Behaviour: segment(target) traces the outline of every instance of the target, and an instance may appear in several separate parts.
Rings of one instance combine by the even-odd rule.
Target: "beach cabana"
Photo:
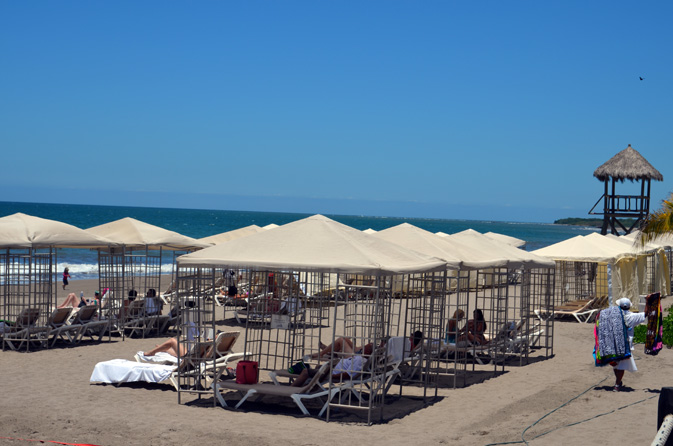
[[[635,257],[633,251],[619,242],[597,234],[591,234],[587,236],[577,236],[549,246],[533,251],[534,254],[554,260],[556,264],[556,272],[554,302],[557,306],[569,301],[605,296],[610,298],[622,296],[622,283],[627,285],[635,280],[628,269],[622,269],[621,265],[632,261]]]
[[[631,275],[635,278],[629,283],[624,283],[622,289],[626,296],[633,296],[638,295],[643,297],[654,292],[661,292],[663,298],[669,294],[670,286],[670,269],[665,247],[650,243],[644,246],[638,246],[631,239],[614,235],[615,234],[606,234],[606,238],[622,243],[624,247],[634,256],[617,262],[622,264],[622,270],[632,269]],[[598,235],[590,234],[599,237]]]
[[[263,231],[264,229],[256,225],[250,225],[245,227],[210,236],[198,239],[198,241],[209,244],[214,245],[238,238],[248,235]]]
[[[671,290],[671,284],[673,281],[673,236],[669,235],[660,237],[648,243],[647,246],[653,249],[662,249],[666,258],[666,262],[668,266],[668,278],[669,288],[666,292],[667,296],[671,294],[673,290]],[[623,239],[631,241],[637,250],[639,247],[640,234],[636,232],[623,236]],[[658,264],[661,269],[662,268],[663,262]]]
[[[530,348],[542,348],[546,357],[553,355],[553,321],[541,321],[536,318],[536,313],[548,311],[553,306],[554,262],[548,259],[498,241],[472,230],[467,230],[444,238],[449,242],[466,246],[473,252],[479,252],[481,257],[493,259],[491,265],[474,267],[467,278],[463,278],[463,282],[469,286],[465,289],[461,287],[463,293],[468,293],[467,300],[485,311],[485,315],[495,333],[502,333],[504,326],[514,327],[514,331],[507,329],[512,339],[509,353],[518,356],[520,364],[528,359]],[[466,261],[462,264],[469,268],[470,262]],[[474,275],[478,276],[476,280],[469,277]]]
[[[87,229],[88,233],[109,239],[119,246],[109,249],[99,249],[99,279],[101,286],[112,291],[112,297],[107,307],[109,319],[120,319],[116,329],[122,334],[127,331],[133,334],[144,334],[157,328],[157,322],[161,313],[162,302],[160,298],[163,274],[173,274],[173,263],[163,264],[163,251],[182,253],[211,246],[211,245],[166,229],[128,217]],[[138,298],[137,304],[130,302]],[[129,330],[123,329],[130,326]]]
[[[398,245],[384,241],[320,215],[316,215],[266,231],[233,240],[178,258],[178,283],[181,289],[204,290],[225,269],[235,269],[250,284],[244,348],[258,364],[260,369],[269,371],[286,369],[303,357],[319,350],[319,342],[330,343],[341,337],[352,339],[357,346],[372,342],[375,347],[397,334],[407,336],[414,330],[428,328],[411,326],[394,304],[392,285],[400,282],[399,276],[414,276],[426,284],[425,294],[442,293],[446,261],[408,250]],[[371,365],[347,383],[330,380],[328,388],[347,390],[339,400],[331,400],[326,410],[328,419],[334,407],[365,413],[364,418],[369,423],[382,415],[388,386],[385,379],[377,379],[380,373],[388,373],[388,354],[375,348],[367,363]],[[214,329],[214,306],[206,294],[198,293],[180,293],[181,309],[183,316],[182,334],[193,324],[200,333]],[[318,310],[324,305],[330,305],[329,330]],[[307,293],[303,290],[328,290],[333,284],[331,277],[337,277],[335,288],[319,295]],[[370,278],[368,283],[347,283],[353,276]],[[278,287],[276,276],[288,277],[287,286]],[[253,286],[255,276],[268,277],[268,282]],[[178,341],[188,348],[191,342],[183,334]],[[183,388],[192,385],[184,376]],[[363,394],[369,397],[360,399],[355,396]],[[339,354],[333,353],[333,359],[339,359]],[[439,333],[424,333],[435,337]]]
[[[72,248],[83,249],[109,247],[114,243],[104,238],[90,234],[77,227],[64,223],[18,213],[12,215],[0,218],[0,277],[1,309],[0,316],[4,322],[3,350],[6,348],[6,340],[12,331],[16,332],[22,324],[30,325],[25,332],[27,340],[44,339],[45,328],[53,307],[57,305],[55,280],[57,248]],[[35,309],[32,314],[38,316],[29,320],[18,317],[27,309]],[[27,352],[30,348],[31,342],[22,342]],[[9,328],[6,324],[14,325]]]

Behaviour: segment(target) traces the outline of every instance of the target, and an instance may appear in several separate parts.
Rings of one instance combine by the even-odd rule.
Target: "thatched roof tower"
[[[650,188],[652,180],[663,181],[663,175],[656,169],[637,151],[629,144],[627,148],[618,153],[594,171],[594,176],[604,183],[604,193],[588,214],[595,215],[604,215],[602,234],[612,233],[618,235],[625,235],[640,227],[649,214],[650,200]],[[640,195],[617,195],[615,189],[616,181],[622,182],[626,180],[641,182],[641,188]],[[626,226],[619,219],[632,218],[633,222]],[[593,210],[603,201],[603,212]],[[612,184],[611,191],[608,184]]]
[[[627,148],[618,153],[594,171],[593,175],[601,181],[606,181],[609,177],[619,181],[629,180],[634,181],[645,179],[663,181],[663,175],[656,169],[637,151],[628,144]]]

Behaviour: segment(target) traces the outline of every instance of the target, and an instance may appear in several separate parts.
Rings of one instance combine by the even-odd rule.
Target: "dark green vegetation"
[[[603,219],[593,218],[565,218],[554,221],[554,224],[572,225],[583,226],[595,227],[599,228],[602,227]],[[635,219],[619,219],[625,226],[630,227],[634,223]]]

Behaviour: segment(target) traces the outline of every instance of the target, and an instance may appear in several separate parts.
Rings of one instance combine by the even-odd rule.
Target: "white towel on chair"
[[[120,359],[111,360],[97,363],[90,378],[90,382],[118,383],[135,382],[141,381],[155,383],[163,381],[169,378],[176,367],[168,365],[142,363]]]

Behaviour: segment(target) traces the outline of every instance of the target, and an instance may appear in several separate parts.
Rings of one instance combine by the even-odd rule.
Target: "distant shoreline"
[[[562,219],[554,220],[554,224],[562,225],[583,226],[601,228],[603,224],[603,218],[566,218]],[[635,221],[634,219],[625,219],[621,221],[626,225],[631,226]]]

